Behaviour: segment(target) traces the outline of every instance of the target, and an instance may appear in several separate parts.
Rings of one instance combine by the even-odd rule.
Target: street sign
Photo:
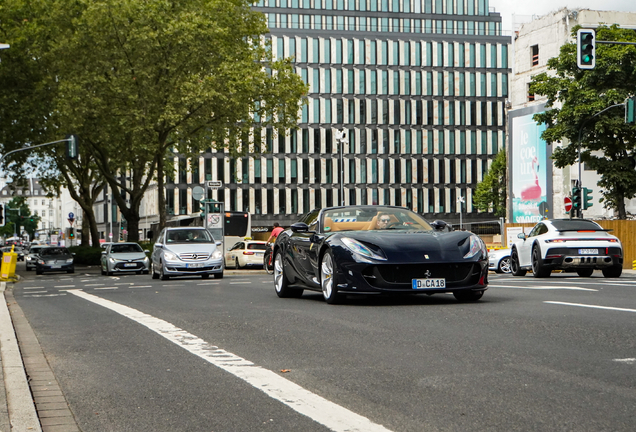
[[[572,207],[572,201],[570,197],[564,197],[565,211],[569,213],[571,211]]]
[[[71,226],[73,226],[74,220],[75,219],[69,218],[68,221]]]
[[[222,181],[207,181],[207,187],[214,190],[215,189],[220,189],[223,185]]]
[[[70,212],[68,216],[69,219],[74,219],[74,213],[72,212]]]
[[[204,196],[204,192],[205,192],[203,188],[199,186],[195,186],[192,190],[192,198],[195,200],[201,200]]]

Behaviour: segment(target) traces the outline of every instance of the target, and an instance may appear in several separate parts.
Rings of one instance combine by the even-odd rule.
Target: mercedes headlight
[[[169,251],[164,251],[164,257],[166,260],[173,261],[178,259],[177,255]]]
[[[216,249],[212,254],[211,258],[216,260],[217,259],[221,259],[223,255],[221,251],[221,250]]]

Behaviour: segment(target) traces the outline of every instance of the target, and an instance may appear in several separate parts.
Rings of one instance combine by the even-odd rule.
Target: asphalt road
[[[557,274],[548,279],[490,274],[490,289],[478,303],[460,304],[450,295],[400,297],[350,297],[344,305],[327,306],[319,293],[306,292],[301,299],[278,299],[270,276],[258,271],[227,272],[225,279],[179,278],[161,282],[143,274],[108,278],[91,269],[67,275],[23,273],[24,279],[14,287],[14,296],[33,329],[82,431],[381,431],[632,431],[636,422],[636,276],[633,272],[618,279],[603,279],[599,271],[591,279]]]

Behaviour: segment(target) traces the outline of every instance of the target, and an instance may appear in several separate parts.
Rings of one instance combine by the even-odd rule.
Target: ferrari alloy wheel
[[[579,269],[576,271],[579,276],[582,277],[589,277],[593,275],[594,269],[590,268],[582,268],[584,269]]]
[[[464,290],[458,291],[453,292],[454,297],[460,302],[471,302],[478,301],[483,295],[484,291],[477,291]]]
[[[151,262],[150,268],[151,276],[152,274],[152,279],[158,279],[159,277],[160,276],[156,273],[155,268],[154,262]]]
[[[509,257],[503,257],[499,262],[497,270],[497,273],[510,273],[511,271],[511,258]]]
[[[533,276],[537,278],[542,278],[550,276],[551,270],[544,267],[541,257],[540,249],[536,246],[534,246],[532,252],[532,266]]]
[[[323,256],[320,266],[320,273],[321,279],[320,279],[323,296],[328,304],[337,304],[341,299],[341,295],[338,294],[338,287],[336,275],[336,271],[334,259],[331,251],[327,250]]]
[[[289,287],[289,281],[285,274],[284,269],[283,255],[279,249],[274,257],[273,270],[275,289],[279,298],[296,298],[301,297],[303,293],[303,289],[294,289]]]
[[[619,265],[615,266],[609,267],[602,269],[603,276],[607,278],[616,278],[621,276],[622,272],[622,267]]]
[[[511,253],[510,263],[510,267],[511,273],[514,276],[525,276],[526,272],[526,270],[522,270],[520,266],[519,260],[518,253],[516,249],[513,249]]]

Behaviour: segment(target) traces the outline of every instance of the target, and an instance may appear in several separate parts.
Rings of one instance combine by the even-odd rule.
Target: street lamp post
[[[337,130],[335,134],[335,139],[338,144],[339,148],[340,175],[340,205],[343,206],[345,205],[344,192],[344,159],[343,150],[344,144],[348,142],[346,132],[343,130]]]
[[[465,202],[465,198],[464,197],[460,195],[457,199],[458,204],[459,202],[460,212],[460,230],[464,229],[463,228],[462,216],[463,212],[463,203]]]

